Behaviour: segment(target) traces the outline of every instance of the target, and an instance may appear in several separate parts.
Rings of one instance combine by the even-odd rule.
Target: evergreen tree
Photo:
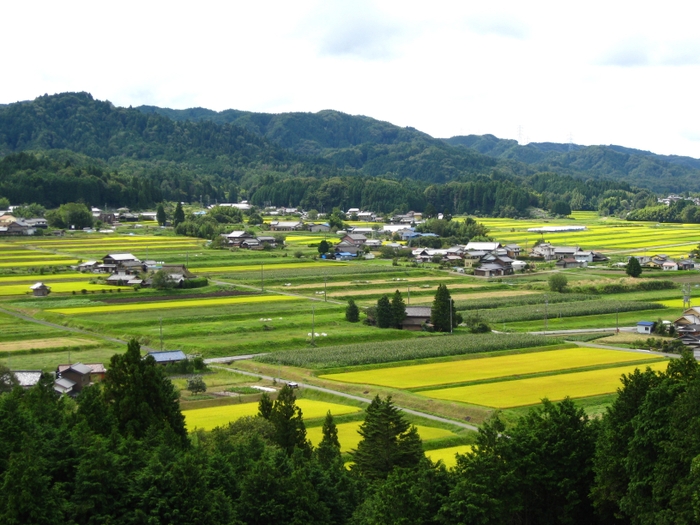
[[[396,290],[394,295],[391,301],[392,319],[392,327],[400,329],[406,317],[406,306],[401,294],[399,290]]]
[[[387,295],[383,295],[377,302],[376,318],[377,322],[377,326],[380,328],[390,328],[393,324],[393,314],[390,301]]]
[[[440,284],[435,295],[431,311],[431,322],[434,326],[434,330],[438,332],[450,332],[462,322],[462,316],[456,310],[450,294],[445,284]],[[450,318],[450,312],[452,315]]]
[[[328,253],[330,246],[328,242],[324,239],[325,240],[321,240],[318,246],[318,253],[322,255]]]
[[[322,439],[316,450],[317,457],[323,466],[328,467],[333,463],[341,460],[340,447],[338,436],[338,431],[330,411],[328,411],[322,427]]]
[[[384,401],[377,395],[367,409],[365,419],[358,431],[362,438],[353,454],[355,464],[352,468],[362,476],[371,479],[385,479],[395,467],[408,468],[416,467],[424,457],[422,442],[415,427],[405,420],[399,409],[394,405],[390,395]]]
[[[138,439],[143,438],[151,428],[160,429],[170,429],[181,438],[183,444],[187,444],[187,434],[183,415],[180,413],[178,394],[162,369],[151,356],[142,359],[138,342],[133,338],[128,344],[126,353],[112,356],[104,382],[104,397],[117,423],[119,429],[123,434],[132,436]]]
[[[173,226],[176,227],[185,221],[185,215],[180,201],[178,201],[174,214],[173,222]]]
[[[273,402],[268,393],[267,392],[263,392],[260,399],[258,407],[258,415],[265,419],[269,420],[271,416],[273,408]]]
[[[157,221],[160,226],[164,226],[167,220],[167,216],[164,207],[162,203],[159,203],[157,208],[156,217]]]
[[[631,256],[626,267],[626,274],[634,278],[639,277],[642,273],[642,268],[637,258]]]
[[[306,431],[303,419],[302,410],[295,404],[296,398],[293,390],[289,385],[285,385],[280,391],[277,398],[274,402],[269,418],[275,427],[275,441],[287,454],[291,456],[295,449],[301,449],[304,454],[308,455],[311,451],[311,446],[309,442],[306,438]]]
[[[349,299],[348,304],[346,308],[345,316],[347,321],[354,323],[359,321],[359,308],[353,299]]]

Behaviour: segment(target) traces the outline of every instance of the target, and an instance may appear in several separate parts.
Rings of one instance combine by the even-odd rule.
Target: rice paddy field
[[[456,466],[456,458],[457,454],[463,455],[472,451],[472,445],[460,445],[458,446],[450,447],[426,451],[426,456],[434,462],[442,461],[448,469]]]
[[[258,403],[244,403],[188,410],[183,411],[187,427],[190,431],[197,429],[210,430],[217,427],[225,425],[242,417],[249,416],[255,416],[258,412]],[[357,407],[309,399],[298,399],[297,404],[301,409],[305,420],[324,417],[329,410],[335,416],[355,413],[361,410]]]

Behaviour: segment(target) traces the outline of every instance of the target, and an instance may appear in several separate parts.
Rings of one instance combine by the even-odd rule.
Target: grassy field
[[[480,381],[502,377],[515,376],[610,364],[656,359],[654,356],[631,352],[625,352],[592,348],[580,348],[571,344],[571,348],[540,351],[504,356],[389,368],[350,372],[320,376],[321,378],[335,381],[386,386],[394,388],[406,389],[447,384]]]
[[[567,397],[575,398],[593,396],[615,392],[621,386],[620,379],[621,375],[633,372],[635,368],[644,368],[648,366],[655,370],[665,370],[668,361],[663,361],[646,365],[617,367],[588,371],[544,376],[524,379],[424,391],[419,394],[430,398],[462,402],[496,408],[506,408],[538,404],[544,397],[556,402]]]
[[[210,430],[219,426],[225,425],[242,417],[249,416],[255,416],[258,412],[258,403],[244,403],[183,411],[187,427],[191,431],[197,428],[205,430]],[[358,407],[343,405],[308,399],[298,399],[297,404],[301,409],[305,419],[323,418],[329,410],[335,416],[354,413],[361,411]]]

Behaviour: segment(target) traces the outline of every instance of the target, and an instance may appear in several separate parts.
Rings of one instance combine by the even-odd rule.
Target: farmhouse
[[[365,251],[364,250],[363,246],[356,244],[344,240],[334,246],[334,250],[337,255],[346,254],[355,255],[359,252]]]
[[[113,254],[109,254],[102,258],[103,264],[99,267],[107,269],[118,269],[133,268],[141,265],[140,260],[130,253],[115,253]]]
[[[469,242],[465,247],[465,251],[477,251],[492,252],[496,250],[501,247],[501,244],[497,242]]]
[[[72,392],[80,392],[85,387],[91,385],[91,380],[92,368],[89,367],[81,363],[77,363],[64,368],[60,373],[59,378],[71,381],[73,383]]]
[[[329,232],[331,228],[329,224],[327,223],[323,223],[319,224],[310,224],[309,227],[309,231],[313,233],[322,232]]]
[[[361,246],[367,241],[367,237],[360,233],[348,233],[342,238],[341,242],[345,242],[349,244],[357,246]]]
[[[41,378],[42,374],[42,370],[16,370],[11,372],[14,376],[18,383],[20,387],[24,389],[28,389],[34,386],[38,383]]]
[[[187,359],[184,353],[178,350],[179,351],[156,351],[148,352],[144,359],[150,356],[155,360],[156,364],[162,365],[166,365],[170,363],[174,363],[186,360]]]
[[[51,288],[43,283],[42,282],[38,282],[30,287],[30,291],[31,289],[33,293],[33,296],[38,297],[44,297],[50,295]]]
[[[99,262],[94,260],[90,260],[92,261],[87,261],[77,265],[76,269],[81,272],[91,272],[97,269]]]
[[[294,231],[299,230],[303,227],[303,223],[300,221],[272,221],[270,224],[270,229],[273,231]]]
[[[232,246],[240,246],[246,240],[250,239],[254,239],[254,235],[244,232],[246,231],[234,231],[229,234],[225,236],[227,243]]]
[[[93,382],[104,379],[106,373],[106,369],[102,363],[95,363],[85,364],[79,363],[75,365],[67,364],[61,364],[57,366],[56,373],[57,377],[61,377],[64,372],[74,366],[81,365],[82,367],[86,367],[90,369],[90,381]]]
[[[30,225],[24,221],[20,219],[16,219],[16,220],[0,223],[0,235],[9,236],[13,236],[34,235],[36,228]]]
[[[637,323],[637,333],[644,334],[651,334],[655,323],[653,322],[645,321],[641,321]]]
[[[402,328],[406,330],[419,331],[423,329],[423,326],[430,323],[432,307],[418,306],[406,306],[406,317],[402,324]]]

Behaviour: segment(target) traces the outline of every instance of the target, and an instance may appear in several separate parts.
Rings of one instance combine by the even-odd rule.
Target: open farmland
[[[434,399],[446,400],[497,408],[508,408],[538,404],[544,397],[556,402],[567,397],[575,398],[594,396],[615,392],[621,386],[620,375],[632,373],[636,368],[650,367],[654,370],[665,370],[668,360],[644,365],[618,367],[521,379],[423,391],[418,394]]]
[[[191,431],[196,428],[206,430],[210,430],[217,427],[225,425],[242,417],[249,416],[255,416],[258,412],[258,403],[244,403],[197,409],[183,411],[187,427]],[[309,399],[299,399],[295,402],[301,409],[305,420],[324,417],[328,411],[337,416],[359,412],[361,409],[357,407]]]
[[[7,342],[0,342],[0,353],[9,351],[34,350],[52,348],[57,348],[59,349],[73,347],[85,347],[98,345],[99,341],[76,337],[55,337],[53,338],[32,339]]]
[[[356,448],[361,438],[358,431],[362,421],[357,421],[337,424],[338,436],[342,452],[348,452]],[[422,440],[425,441],[455,436],[455,434],[449,430],[441,428],[419,425],[415,425]],[[318,446],[322,438],[322,426],[307,428],[307,437],[314,446]]]
[[[456,466],[456,455],[459,454],[461,455],[466,454],[472,451],[472,445],[460,445],[457,446],[426,451],[426,455],[431,461],[435,462],[442,461],[448,469]]]
[[[321,378],[335,381],[364,384],[371,384],[403,389],[458,383],[480,381],[510,376],[516,376],[603,365],[659,359],[654,355],[590,348],[579,348],[569,344],[569,348],[559,349],[535,349],[531,352],[512,355],[423,364],[340,373],[320,376]]]
[[[33,278],[32,282],[43,282],[49,286],[52,294],[61,293],[67,294],[80,293],[84,290],[88,292],[108,290],[111,291],[120,288],[129,288],[127,287],[119,287],[114,285],[98,284],[93,284],[86,280],[79,281],[67,282],[50,282],[39,275]],[[33,295],[28,284],[5,285],[0,282],[0,296],[27,295]]]

